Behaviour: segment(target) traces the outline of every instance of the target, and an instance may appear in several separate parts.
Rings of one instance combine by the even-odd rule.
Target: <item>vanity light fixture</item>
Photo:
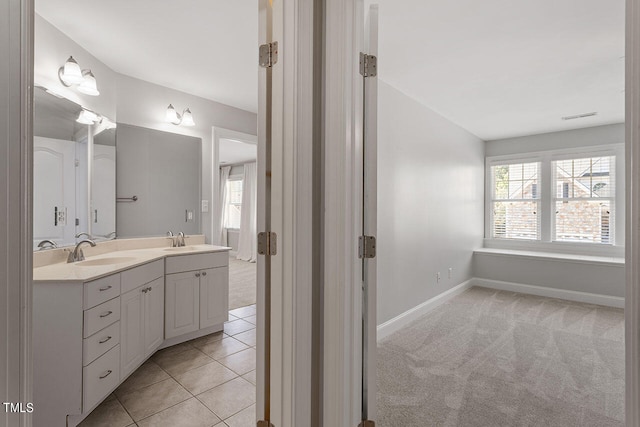
[[[78,90],[86,95],[97,96],[100,94],[97,88],[97,83],[92,71],[88,69],[82,70],[76,60],[71,55],[60,69],[59,67],[58,76],[63,85],[67,87],[74,85],[78,85]]]
[[[94,124],[100,120],[99,116],[95,113],[89,110],[85,109],[83,109],[80,113],[76,121],[77,122],[83,124],[89,125],[93,125]]]
[[[175,109],[172,104],[169,104],[166,111],[166,120],[171,123],[175,125],[191,126],[195,126],[192,114],[189,108],[184,109],[182,114],[178,113]]]

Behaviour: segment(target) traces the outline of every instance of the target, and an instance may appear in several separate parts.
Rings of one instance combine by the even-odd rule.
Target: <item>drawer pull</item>
[[[110,336],[108,336],[102,340],[99,341],[99,344],[103,344],[107,342],[113,338]]]
[[[202,276],[206,276],[208,274],[206,272],[202,272]]]
[[[113,312],[111,311],[106,312],[108,313],[102,314],[101,313],[100,318],[104,318],[112,314]]]
[[[99,289],[100,292],[106,291],[112,288],[111,284],[110,286],[109,284],[108,286],[100,288]]]
[[[113,371],[112,370],[108,370],[105,374],[99,377],[99,379],[104,379],[110,375]]]

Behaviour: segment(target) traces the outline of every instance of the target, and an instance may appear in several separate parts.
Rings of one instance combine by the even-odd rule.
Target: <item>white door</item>
[[[229,275],[229,271],[228,267],[220,267],[201,271],[200,284],[200,328],[204,328],[222,324],[228,319],[228,302],[229,296],[228,291]]]
[[[103,145],[93,145],[93,170],[91,211],[92,215],[91,234],[96,237],[106,237],[115,232],[116,212],[115,204],[116,196],[116,147]]]
[[[363,149],[362,157],[363,161],[362,216],[362,236],[370,236],[375,238],[377,234],[377,85],[378,27],[378,5],[372,5],[368,12],[365,24],[364,51],[366,61],[363,79]],[[362,296],[362,402],[361,413],[363,421],[369,420],[376,421],[376,333],[377,327],[376,304],[376,277],[377,271],[375,253],[370,253],[371,258],[363,255]],[[375,250],[375,242],[372,240],[373,247],[369,248]]]
[[[142,291],[146,286],[141,286],[121,296],[121,345],[120,349],[121,353],[121,373],[122,377],[128,376],[133,370],[139,366],[145,356],[144,345],[144,294]]]
[[[34,194],[38,195],[33,201],[34,246],[43,239],[49,239],[60,245],[75,243],[75,142],[71,141],[40,137],[35,136],[34,141],[34,165],[33,178]]]
[[[143,289],[149,290],[144,293],[144,353],[146,357],[155,351],[162,343],[164,339],[164,278],[159,278],[154,281],[144,286]]]
[[[187,333],[195,331],[199,329],[200,271],[191,271],[189,272],[179,273],[166,275],[166,279],[165,283],[166,289],[165,332],[165,338],[167,339]]]

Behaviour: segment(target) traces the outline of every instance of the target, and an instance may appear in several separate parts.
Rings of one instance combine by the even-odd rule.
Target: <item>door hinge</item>
[[[262,420],[257,422],[257,427],[275,427],[268,421]]]
[[[264,44],[259,46],[259,65],[264,68],[270,68],[277,63],[278,57],[278,41]]]
[[[375,258],[376,254],[376,238],[373,236],[365,236],[359,236],[359,258],[363,259],[370,258]]]
[[[375,422],[373,421],[367,420],[363,420],[359,425],[358,427],[375,427]]]
[[[361,52],[360,55],[360,63],[359,61],[360,69],[360,74],[364,77],[373,77],[377,75],[377,57],[373,55],[369,55]]]
[[[263,255],[272,256],[277,254],[277,237],[276,233],[272,232],[259,232],[257,239],[257,250],[258,254]]]

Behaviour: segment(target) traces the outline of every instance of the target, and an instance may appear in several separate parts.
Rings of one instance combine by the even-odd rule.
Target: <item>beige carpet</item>
[[[378,347],[378,425],[383,427],[436,426],[502,426],[591,427],[624,426],[624,310],[475,287],[467,291],[381,342]]]
[[[256,303],[256,263],[250,263],[245,261],[237,260],[234,256],[230,256],[229,265],[229,310],[251,305]]]

